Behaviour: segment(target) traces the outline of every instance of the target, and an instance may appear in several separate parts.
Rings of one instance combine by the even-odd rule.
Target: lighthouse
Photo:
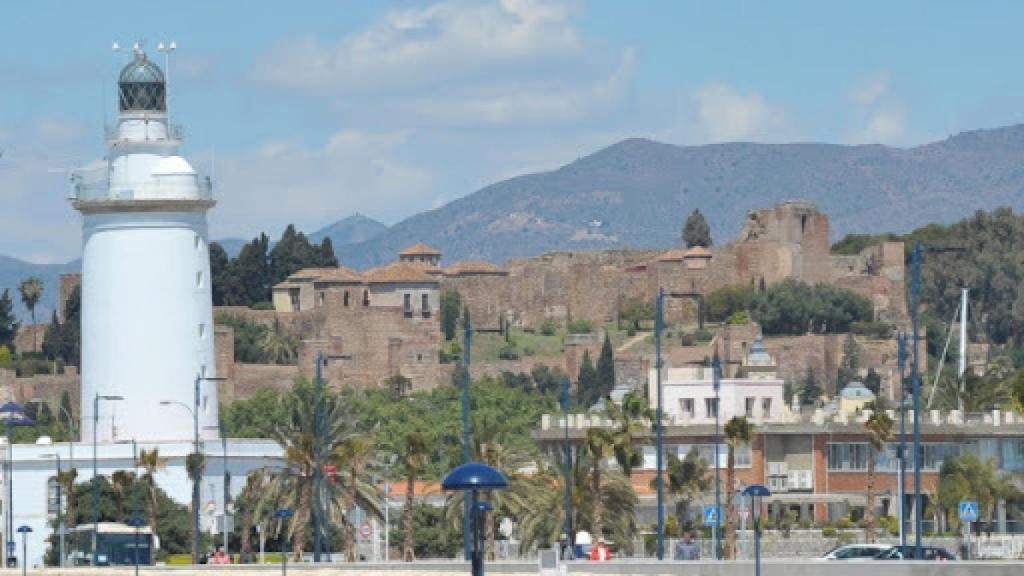
[[[201,177],[179,153],[183,131],[168,122],[166,78],[163,71],[136,44],[131,61],[121,69],[117,86],[118,116],[115,126],[106,127],[107,156],[102,164],[77,172],[72,178],[72,206],[83,215],[81,371],[81,439],[97,438],[101,443],[128,440],[155,442],[191,440],[196,426],[202,439],[216,439],[218,416],[207,221],[206,212],[214,206],[210,181]]]

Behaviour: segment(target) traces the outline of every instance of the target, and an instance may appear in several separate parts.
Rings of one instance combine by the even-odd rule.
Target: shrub
[[[865,336],[872,339],[885,340],[892,338],[894,326],[885,322],[865,321],[851,322],[850,331],[856,334]]]
[[[552,336],[556,334],[558,329],[558,323],[554,319],[548,318],[543,321],[540,327],[540,333],[545,336]]]
[[[508,342],[499,349],[498,355],[499,359],[506,360],[517,360],[521,357],[514,342]]]
[[[837,529],[831,526],[825,526],[821,531],[822,537],[828,538],[832,538],[836,537],[838,533]]]
[[[733,312],[726,320],[726,323],[730,325],[746,325],[750,323],[749,313],[745,310]]]
[[[10,350],[6,345],[0,345],[0,363],[8,363],[11,361],[12,357]]]
[[[692,334],[697,342],[707,342],[712,341],[713,335],[710,331],[701,328],[697,330]]]
[[[569,323],[568,328],[568,332],[571,334],[589,334],[593,332],[593,327],[592,323],[586,320],[576,320]]]
[[[274,306],[272,302],[266,301],[261,301],[259,302],[255,302],[250,305],[250,309],[255,310],[274,310]]]
[[[854,522],[852,521],[850,517],[844,517],[839,519],[836,523],[837,528],[845,530],[854,528],[855,526]]]
[[[458,361],[462,353],[462,348],[456,340],[453,340],[443,343],[440,352],[440,363],[449,363]]]

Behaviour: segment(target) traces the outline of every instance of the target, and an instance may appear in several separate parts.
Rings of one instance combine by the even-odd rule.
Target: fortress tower
[[[204,439],[215,439],[218,407],[215,383],[207,379],[216,376],[206,212],[214,205],[209,179],[202,179],[178,152],[182,131],[168,122],[166,81],[163,71],[136,45],[132,61],[121,70],[118,85],[118,124],[107,129],[108,155],[102,167],[80,170],[73,178],[72,206],[83,214],[82,307],[82,355],[81,438],[92,439],[96,395],[122,398],[99,400],[97,436],[102,443],[119,440],[158,441],[191,440],[193,432],[193,412],[197,408],[199,432]],[[197,382],[199,390],[196,408],[194,394]]]

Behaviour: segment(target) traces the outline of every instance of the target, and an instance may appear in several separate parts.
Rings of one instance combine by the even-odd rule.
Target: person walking
[[[692,533],[686,532],[681,540],[675,545],[673,556],[673,560],[694,561],[700,559],[700,548],[697,542],[694,541]]]

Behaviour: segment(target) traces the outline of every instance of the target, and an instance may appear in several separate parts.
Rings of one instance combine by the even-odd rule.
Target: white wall
[[[668,368],[663,373],[663,408],[667,418],[676,423],[714,424],[714,416],[707,417],[704,400],[716,397],[709,369],[702,374],[689,368]],[[720,408],[719,420],[722,425],[733,417],[745,415],[745,400],[749,397],[755,398],[753,418],[754,422],[784,422],[784,381],[775,379],[761,380],[722,378],[720,382],[719,399]],[[652,369],[649,375],[648,393],[653,407],[657,398],[657,371]],[[682,399],[692,399],[694,403],[694,416],[689,418],[681,412]],[[771,399],[770,413],[766,418],[762,413],[762,399]]]

